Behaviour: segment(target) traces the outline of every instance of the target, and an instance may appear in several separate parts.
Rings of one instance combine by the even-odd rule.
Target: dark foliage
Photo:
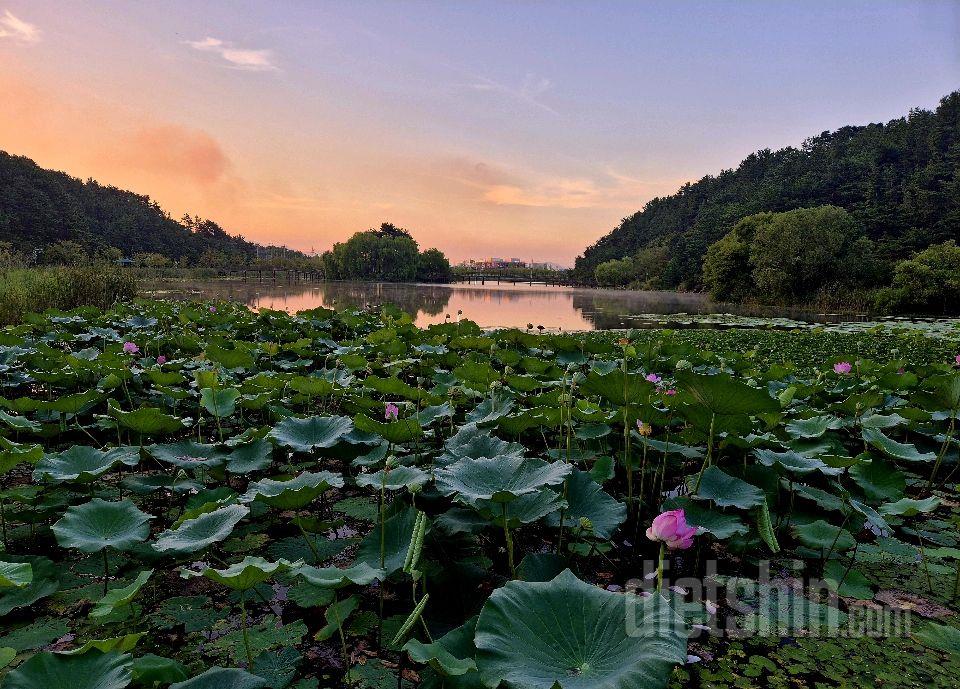
[[[576,262],[575,275],[578,280],[592,284],[596,267],[606,261],[631,256],[648,247],[667,247],[669,258],[658,277],[662,287],[702,288],[702,263],[708,247],[725,236],[741,218],[764,211],[778,212],[830,204],[847,210],[876,247],[876,258],[890,266],[931,245],[957,238],[960,222],[960,90],[944,97],[935,111],[916,109],[907,116],[886,123],[844,127],[806,140],[800,149],[762,150],[747,157],[736,170],[728,170],[682,187],[674,196],[652,199],[641,211],[623,220],[620,226],[588,248]]]
[[[74,242],[90,255],[101,255],[111,247],[119,250],[127,257],[143,254],[158,254],[189,265],[196,265],[203,256],[220,255],[229,257],[231,265],[248,262],[268,250],[227,232],[213,221],[187,216],[178,221],[172,218],[154,201],[147,196],[100,184],[93,180],[83,181],[60,172],[43,169],[30,159],[0,151],[0,242],[8,242],[18,251],[28,257],[60,242]]]

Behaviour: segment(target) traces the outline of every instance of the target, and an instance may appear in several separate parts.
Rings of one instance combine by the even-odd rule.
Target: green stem
[[[300,522],[299,518],[294,518],[297,524],[305,541],[313,556],[315,561],[319,564],[319,554],[314,543]]]
[[[516,571],[514,561],[514,548],[513,541],[508,524],[506,503],[501,503],[503,523],[504,535],[507,550],[509,567],[510,569],[512,578],[516,579]]]
[[[104,579],[103,590],[105,596],[108,591],[109,570],[109,566],[107,552],[105,548],[100,552],[102,553],[104,569]]]
[[[715,414],[711,414],[711,419],[708,438],[707,454],[699,472],[693,493],[695,493],[699,490],[705,469],[712,463],[713,441],[714,432]]]
[[[666,547],[664,543],[661,543],[660,547],[656,583],[657,592],[662,589],[664,563]]]

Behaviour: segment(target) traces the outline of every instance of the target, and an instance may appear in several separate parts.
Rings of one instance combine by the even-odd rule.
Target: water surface
[[[485,327],[526,327],[530,324],[551,329],[574,330],[657,327],[667,324],[682,327],[703,326],[685,315],[724,314],[753,317],[789,318],[811,322],[834,322],[865,319],[861,317],[820,314],[794,309],[756,307],[714,303],[705,294],[646,291],[626,291],[520,284],[450,284],[446,285],[346,282],[280,284],[234,281],[213,281],[157,285],[152,293],[158,297],[236,300],[255,309],[265,308],[295,312],[320,306],[330,308],[359,307],[392,303],[414,315],[418,327],[457,318],[459,313]]]

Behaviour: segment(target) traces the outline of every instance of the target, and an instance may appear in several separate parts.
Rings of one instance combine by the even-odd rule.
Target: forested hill
[[[157,203],[146,196],[89,181],[85,182],[61,172],[43,169],[30,159],[0,151],[0,242],[8,242],[20,252],[27,255],[63,241],[78,242],[92,255],[111,246],[118,249],[127,257],[143,254],[158,254],[193,265],[206,255],[216,255],[245,260],[256,256],[257,245],[229,234],[214,222],[186,216],[180,221],[171,218]]]
[[[575,276],[584,282],[592,282],[598,263],[633,256],[641,277],[652,286],[694,288],[702,286],[702,264],[707,247],[722,238],[740,218],[763,211],[777,212],[824,205],[840,206],[848,211],[876,245],[877,257],[890,264],[930,245],[959,237],[960,223],[960,90],[944,97],[935,111],[916,109],[907,116],[884,124],[849,126],[808,139],[799,149],[791,147],[776,151],[764,150],[750,155],[736,168],[684,186],[673,196],[653,199],[639,212],[623,220],[620,226],[591,246],[576,261]]]

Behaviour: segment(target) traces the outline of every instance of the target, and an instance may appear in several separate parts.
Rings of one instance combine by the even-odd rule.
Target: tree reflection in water
[[[447,316],[456,321],[457,312],[485,327],[525,327],[529,324],[553,329],[574,330],[657,327],[663,323],[641,314],[696,314],[729,313],[745,316],[786,316],[808,320],[820,320],[816,314],[712,303],[706,295],[690,293],[600,290],[521,284],[417,284],[338,282],[311,284],[280,284],[228,281],[158,285],[151,294],[158,297],[236,300],[253,308],[266,308],[295,312],[319,307],[336,308],[378,306],[389,302],[414,315],[418,327],[443,322]]]

